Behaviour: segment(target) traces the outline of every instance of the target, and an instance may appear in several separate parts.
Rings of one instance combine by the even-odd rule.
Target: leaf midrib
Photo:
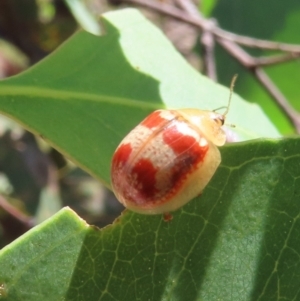
[[[143,101],[130,98],[112,96],[74,91],[61,90],[45,88],[39,88],[35,86],[19,86],[7,85],[0,88],[0,96],[26,96],[35,97],[40,99],[42,97],[47,98],[58,99],[64,101],[71,101],[75,99],[80,100],[87,100],[97,102],[106,103],[125,106],[132,107],[147,109],[153,109],[164,108],[164,106],[158,103],[144,102]]]

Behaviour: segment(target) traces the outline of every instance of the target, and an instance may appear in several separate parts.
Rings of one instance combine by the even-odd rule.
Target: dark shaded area
[[[91,223],[102,227],[112,222],[123,208],[109,191],[104,188],[100,183],[78,168],[71,167],[66,159],[57,151],[44,145],[41,139],[37,139],[32,134],[22,130],[18,125],[7,123],[0,115],[0,173],[8,182],[10,188],[5,187],[0,189],[0,194],[4,196],[4,205],[0,207],[0,247],[4,246],[23,234],[35,224],[35,218],[37,213],[41,215],[51,209],[52,202],[57,201],[50,198],[54,194],[61,203],[60,206],[69,205],[84,218]],[[4,78],[21,72],[29,66],[36,63],[45,57],[59,46],[79,28],[76,22],[63,1],[59,0],[50,1],[48,4],[55,14],[46,19],[42,17],[44,7],[35,0],[2,0],[0,4],[0,38],[8,44],[8,49],[0,47],[0,78]],[[40,208],[42,200],[46,198],[49,208]],[[27,216],[33,223],[28,223],[22,217]],[[13,214],[8,208],[14,207]],[[12,46],[19,50],[16,54]],[[18,55],[22,55],[22,60]]]
[[[2,0],[0,3],[0,36],[13,44],[26,54],[32,64],[40,60],[62,43],[62,42],[76,30],[77,25],[70,13],[66,7],[63,1],[55,1],[51,2],[56,13],[53,19],[46,23],[43,23],[39,18],[39,11],[41,8],[37,6],[37,1],[33,0]]]

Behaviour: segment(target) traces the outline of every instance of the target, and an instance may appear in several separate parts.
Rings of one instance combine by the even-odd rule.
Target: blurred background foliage
[[[98,182],[64,158],[60,153],[50,147],[41,139],[23,130],[20,126],[1,116],[0,121],[0,195],[4,196],[0,198],[0,248],[10,242],[33,226],[55,213],[63,206],[70,206],[90,224],[94,224],[101,227],[111,222],[123,209],[111,192],[107,190]],[[15,75],[41,60],[52,52],[71,35],[81,27],[86,28],[95,34],[99,34],[98,18],[103,12],[122,8],[130,5],[122,2],[100,0],[1,0],[0,5],[0,79]],[[197,5],[204,16],[215,19],[222,28],[232,32],[257,38],[296,44],[300,44],[300,1],[294,0],[287,2],[272,0],[203,0]],[[241,65],[218,45],[215,56],[218,82],[227,86],[233,74],[238,73],[239,79],[235,90],[245,99],[259,104],[283,135],[288,135],[296,132],[290,121],[264,89],[258,84],[249,71]],[[203,73],[203,50],[199,41],[200,33],[198,29],[182,22],[141,7],[142,12],[157,25],[158,25],[192,66]],[[264,69],[296,110],[300,110],[299,96],[300,72],[300,60],[294,60]],[[270,52],[250,48],[249,53],[256,56],[269,55]],[[172,4],[172,0],[168,0],[167,3]]]

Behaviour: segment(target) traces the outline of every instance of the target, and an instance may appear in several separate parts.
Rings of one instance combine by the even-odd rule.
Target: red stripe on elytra
[[[130,144],[122,144],[116,151],[113,157],[112,164],[113,166],[117,166],[121,163],[123,165],[125,165],[127,163],[130,156],[132,152],[132,148]]]
[[[169,121],[161,116],[161,110],[157,110],[152,113],[145,119],[141,122],[141,126],[142,125],[150,129],[161,126],[161,125]]]
[[[131,172],[136,178],[135,187],[138,192],[140,201],[141,200],[145,200],[153,198],[157,191],[156,186],[155,188],[156,182],[156,178],[157,170],[153,165],[151,161],[147,159],[140,159],[133,167]]]
[[[163,136],[164,142],[175,152],[177,156],[172,165],[171,174],[171,181],[173,186],[172,190],[180,189],[189,173],[192,173],[199,165],[204,159],[209,147],[207,143],[205,146],[200,146],[198,142],[193,136],[187,135],[179,131],[175,124],[165,129]]]

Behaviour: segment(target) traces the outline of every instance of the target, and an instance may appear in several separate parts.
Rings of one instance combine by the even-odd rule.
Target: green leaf
[[[199,300],[204,301],[299,300],[299,262],[300,246],[299,242],[300,216],[300,137],[282,140],[258,140],[228,145],[222,148],[222,164],[202,195],[174,213],[173,218],[170,222],[164,222],[161,216],[144,216],[127,211],[112,225],[100,230],[94,227],[89,227],[67,208],[49,220],[33,229],[9,246],[0,251],[0,286],[6,295],[4,301],[111,300]]]
[[[74,267],[82,248],[82,244],[86,234],[87,224],[78,218],[74,218],[74,213],[68,209],[64,209],[47,221],[31,230],[8,246],[1,250],[0,255],[0,286],[3,290],[4,300],[59,300],[64,296],[69,287]],[[0,301],[2,296],[0,290]],[[34,283],[35,289],[32,286]]]
[[[161,216],[145,216],[126,211],[114,224],[101,230],[87,225],[67,208],[0,251],[0,300],[10,301],[63,300],[67,301],[120,300],[261,300],[298,300],[298,266],[300,250],[299,239],[300,185],[300,137],[281,140],[257,140],[228,145],[221,148],[223,162],[202,195],[174,213],[172,222],[164,222]],[[34,132],[44,137],[53,145],[109,185],[109,162],[115,148],[124,135],[153,109],[164,107],[189,107],[213,109],[227,104],[229,91],[199,75],[184,61],[159,31],[133,9],[106,14],[103,19],[106,35],[99,37],[83,32],[78,33],[55,53],[41,63],[21,75],[0,83],[0,110]],[[238,126],[233,130],[244,140],[256,137],[277,137],[278,133],[257,106],[247,104],[235,95],[227,121]]]
[[[57,51],[42,62],[20,75],[0,82],[0,111],[22,124],[29,130],[41,136],[57,149],[109,186],[110,162],[112,154],[123,137],[136,125],[154,109],[165,107],[179,108],[186,107],[212,109],[227,105],[229,93],[228,89],[216,84],[199,74],[187,64],[161,32],[136,11],[130,9],[103,15],[103,22],[106,34],[100,37],[82,31],[77,33]],[[227,121],[236,125],[235,132],[241,140],[260,137],[279,137],[278,132],[257,106],[246,103],[237,96],[234,95]]]

